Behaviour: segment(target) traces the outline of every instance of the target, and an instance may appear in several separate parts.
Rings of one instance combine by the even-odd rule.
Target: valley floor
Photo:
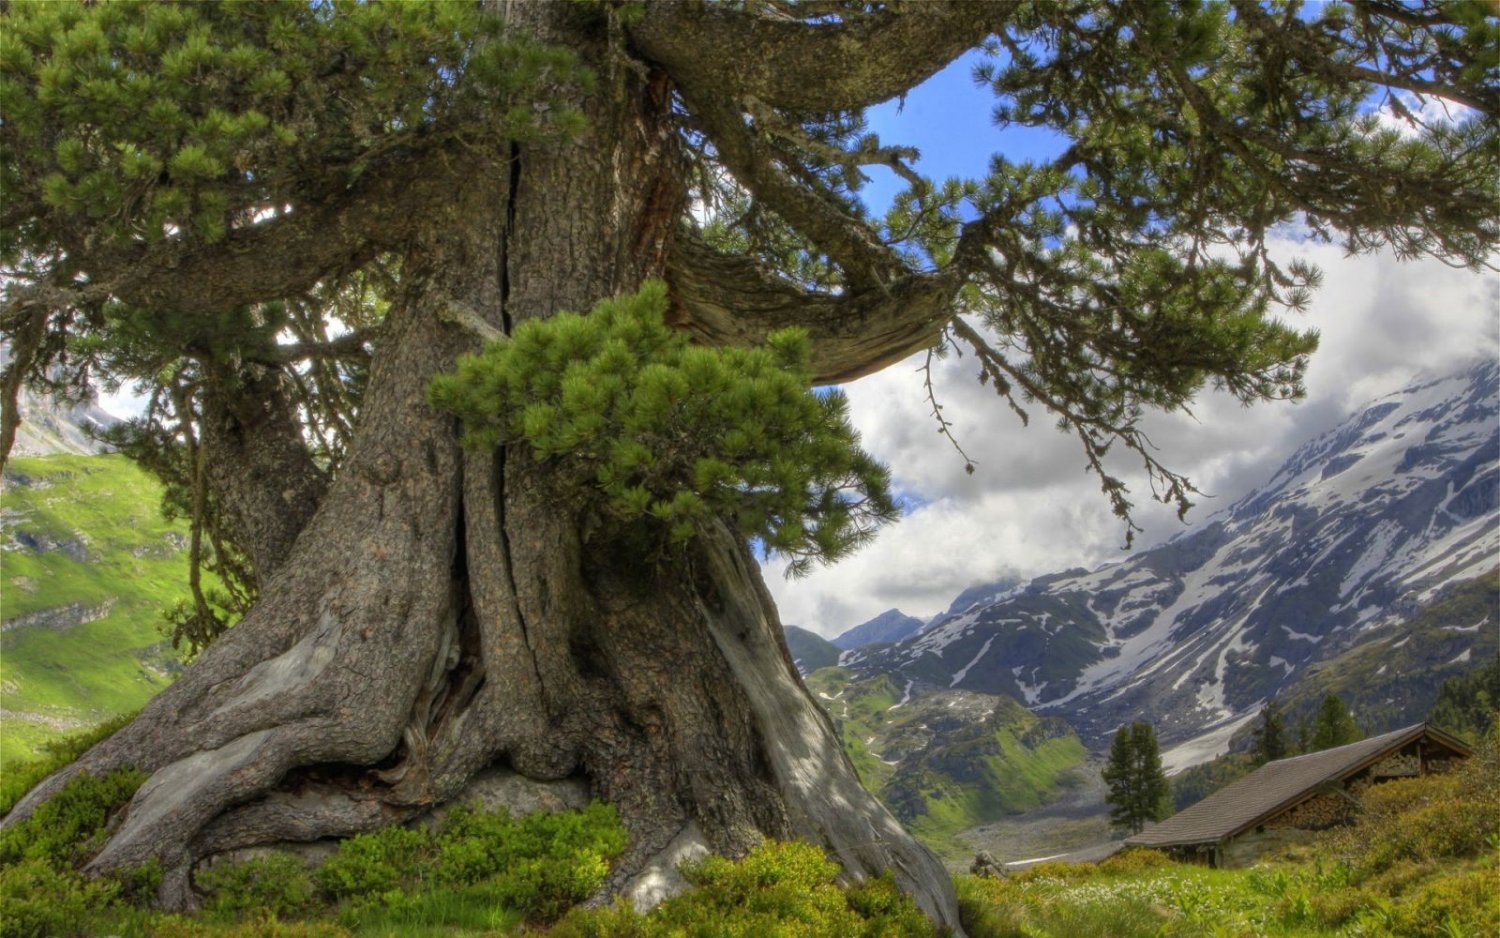
[[[1059,799],[1031,811],[968,829],[957,835],[958,840],[971,848],[970,855],[985,852],[1000,864],[1007,864],[1041,860],[1109,844],[1116,835],[1111,829],[1104,797],[1108,790],[1101,776],[1103,758],[1096,757],[1072,770],[1074,785]],[[969,865],[965,863],[952,865],[955,872],[966,872]]]

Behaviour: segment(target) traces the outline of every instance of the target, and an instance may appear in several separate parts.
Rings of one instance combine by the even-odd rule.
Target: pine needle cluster
[[[637,294],[604,300],[588,316],[568,313],[520,325],[509,339],[493,343],[480,355],[463,358],[456,373],[438,378],[431,389],[432,402],[464,419],[466,446],[521,445],[555,468],[559,482],[599,521],[655,532],[660,545],[682,544],[716,517],[729,522],[741,535],[790,560],[789,575],[806,574],[813,561],[832,563],[870,540],[878,526],[897,517],[887,469],[859,447],[842,392],[811,389],[810,343],[804,329],[788,329],[770,335],[763,347],[714,349],[695,346],[665,325],[666,285],[652,281]]]
[[[585,79],[567,54],[502,35],[499,18],[483,16],[477,5],[456,3],[371,4],[343,1],[261,0],[207,4],[121,2],[104,4],[17,3],[0,31],[1,181],[15,208],[47,224],[5,225],[0,256],[44,251],[58,241],[87,240],[91,248],[153,243],[182,233],[212,243],[285,205],[350,187],[371,167],[455,140],[474,147],[535,133],[544,126],[576,132],[579,116],[562,108],[536,108],[544,80]]]

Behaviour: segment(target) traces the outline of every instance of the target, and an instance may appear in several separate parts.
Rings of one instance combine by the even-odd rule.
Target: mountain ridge
[[[832,644],[845,652],[871,644],[896,642],[918,633],[928,624],[927,620],[907,615],[897,608],[892,608],[859,625],[852,627],[831,640]]]
[[[1265,484],[1187,533],[1099,569],[1046,575],[952,614],[899,643],[848,652],[841,663],[859,673],[878,671],[935,685],[1010,695],[1042,713],[1066,717],[1094,747],[1126,719],[1153,718],[1164,744],[1179,744],[1244,720],[1260,703],[1290,689],[1305,669],[1372,640],[1399,642],[1404,626],[1451,585],[1488,574],[1500,549],[1496,524],[1500,463],[1500,363],[1485,361],[1456,374],[1418,381],[1357,411],[1342,424],[1300,446]],[[1477,629],[1475,647],[1493,638],[1492,630]]]

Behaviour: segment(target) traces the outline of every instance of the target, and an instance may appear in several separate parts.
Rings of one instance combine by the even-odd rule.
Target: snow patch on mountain
[[[840,659],[859,670],[896,672],[920,681],[1014,696],[1046,713],[1064,716],[1095,744],[1127,719],[1152,718],[1164,742],[1193,741],[1232,723],[1294,681],[1312,664],[1336,656],[1374,635],[1388,641],[1410,616],[1451,584],[1490,572],[1500,554],[1500,363],[1486,361],[1458,374],[1421,382],[1372,403],[1339,426],[1298,449],[1265,485],[1203,523],[1157,547],[1091,571],[1070,571],[999,589],[991,585],[966,592],[939,621],[917,636]]]

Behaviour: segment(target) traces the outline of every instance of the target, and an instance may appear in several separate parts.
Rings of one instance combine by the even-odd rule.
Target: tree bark
[[[307,447],[293,403],[284,385],[285,377],[276,369],[247,364],[232,376],[216,374],[205,389],[200,437],[207,462],[208,481],[233,535],[234,542],[249,558],[258,585],[263,587],[291,552],[297,537],[313,515],[327,490],[327,474],[317,465]]]
[[[250,612],[126,728],[32,791],[4,821],[16,824],[76,773],[133,765],[150,774],[89,869],[98,873],[160,858],[167,872],[159,898],[170,907],[192,906],[192,866],[214,854],[260,843],[337,837],[410,818],[458,795],[476,772],[499,763],[536,780],[579,777],[620,811],[632,837],[610,886],[645,898],[686,845],[738,856],[764,837],[804,837],[833,851],[852,880],[889,870],[936,922],[958,929],[956,901],[946,871],[859,783],[830,723],[796,675],[773,605],[747,547],[722,528],[708,529],[672,562],[644,559],[588,531],[545,464],[522,449],[464,453],[454,421],[426,405],[426,384],[479,342],[444,313],[458,304],[505,332],[521,321],[581,309],[663,272],[683,199],[666,81],[618,62],[607,32],[574,4],[506,5],[509,18],[549,39],[565,39],[602,72],[598,91],[577,101],[591,121],[583,142],[516,145],[505,160],[479,161],[425,221],[404,263],[404,289],[381,339],[348,460]]]

